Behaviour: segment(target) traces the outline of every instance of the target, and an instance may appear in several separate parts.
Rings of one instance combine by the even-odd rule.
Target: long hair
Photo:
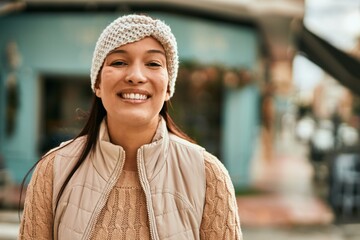
[[[106,114],[106,111],[102,103],[100,98],[98,98],[94,93],[92,102],[91,109],[86,122],[83,128],[78,135],[67,144],[61,147],[56,150],[57,151],[70,144],[78,138],[86,135],[86,140],[84,146],[76,164],[65,181],[61,188],[57,199],[57,203],[68,182],[73,175],[90,152],[95,144],[96,144],[98,133],[100,126],[102,120]],[[35,168],[38,164],[40,162],[47,156],[48,156],[50,152],[48,152],[39,159],[28,171],[25,175],[22,181],[20,188],[21,189],[20,194],[18,205],[18,211],[20,215],[22,195],[25,185],[26,180],[30,174]]]

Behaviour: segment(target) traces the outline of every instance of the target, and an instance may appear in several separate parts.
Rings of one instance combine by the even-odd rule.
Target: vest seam
[[[79,207],[75,204],[67,201],[62,203],[65,204],[68,206],[75,206],[77,210],[78,209],[83,210],[83,211],[91,213],[93,211],[89,211],[84,208],[80,207]]]
[[[185,209],[191,209],[191,211],[195,213],[196,212],[191,203],[185,200],[187,199],[185,198],[179,193],[175,193],[168,191],[157,191],[150,194],[152,195],[156,195],[166,193],[170,194],[175,197],[180,200],[189,207]]]
[[[164,163],[159,170],[157,174],[152,177],[152,179],[147,179],[147,180],[149,184],[156,179],[156,178],[161,172],[164,167],[165,169],[166,162],[167,164],[167,158],[166,160],[165,158]]]
[[[79,232],[74,229],[70,226],[64,223],[65,222],[60,222],[59,227],[62,225],[66,229],[70,230],[80,235],[84,234],[81,232]]]
[[[104,179],[102,180],[107,181],[101,174],[98,170],[93,161],[95,158],[94,157],[90,157],[91,164],[96,173],[102,178],[100,179]]]
[[[64,196],[69,193],[70,194],[76,186],[77,187],[81,187],[86,188],[90,190],[96,191],[96,192],[101,194],[101,189],[96,188],[92,188],[88,186],[90,185],[86,183],[80,184],[78,183],[74,185],[69,185],[69,188],[67,189],[63,193]]]
[[[173,143],[174,144],[178,144],[182,146],[190,148],[194,150],[204,150],[204,148],[196,144],[188,142],[185,140],[173,134],[169,134],[169,144]]]

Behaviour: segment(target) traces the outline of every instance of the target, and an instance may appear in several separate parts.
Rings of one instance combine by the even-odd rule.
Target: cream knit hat
[[[177,43],[175,38],[171,31],[170,27],[163,22],[147,16],[133,14],[120,17],[107,26],[101,34],[97,42],[93,55],[91,70],[91,87],[94,92],[95,90],[95,85],[99,71],[108,53],[116,48],[126,44],[138,41],[149,36],[153,37],[161,43],[165,51],[167,63],[167,67],[169,78],[169,84],[170,96],[171,98],[175,90],[175,82],[177,77],[178,65]]]

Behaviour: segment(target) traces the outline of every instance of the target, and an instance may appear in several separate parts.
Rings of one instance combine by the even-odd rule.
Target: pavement
[[[360,238],[359,232],[360,224],[350,224],[352,225],[340,226],[333,225],[315,226],[304,226],[277,228],[272,227],[256,228],[250,228],[244,227],[242,228],[244,240],[263,240],[267,239],[286,240],[359,240]]]
[[[15,210],[6,210],[2,209],[0,212],[0,240],[13,240],[17,239],[17,237],[19,229],[19,216],[17,211]]]
[[[255,194],[251,195],[241,195],[237,197],[237,201],[239,209],[239,213],[244,239],[257,240],[269,239],[286,240],[360,240],[360,222],[348,224],[337,224],[335,216],[332,210],[324,199],[323,192],[313,181],[314,169],[307,157],[307,147],[293,139],[291,134],[282,136],[275,145],[274,158],[265,161],[261,154],[261,145],[258,150],[253,160],[252,173],[252,186],[259,191]]]

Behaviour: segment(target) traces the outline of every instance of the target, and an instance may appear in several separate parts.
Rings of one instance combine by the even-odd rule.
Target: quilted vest
[[[200,228],[205,200],[206,181],[204,159],[204,149],[197,145],[188,142],[168,132],[165,121],[162,119],[152,142],[139,148],[137,154],[138,173],[141,185],[146,197],[148,215],[151,239],[155,240],[160,239],[175,240],[188,239],[200,239]],[[54,216],[54,239],[64,240],[91,239],[94,228],[100,213],[107,201],[109,195],[122,172],[125,159],[125,152],[121,147],[110,142],[105,119],[100,128],[98,141],[93,152],[91,152],[69,181],[59,201],[57,208],[55,208],[57,196],[63,183],[75,164],[85,143],[85,137],[78,138],[59,149],[55,157],[54,162],[53,208]]]

